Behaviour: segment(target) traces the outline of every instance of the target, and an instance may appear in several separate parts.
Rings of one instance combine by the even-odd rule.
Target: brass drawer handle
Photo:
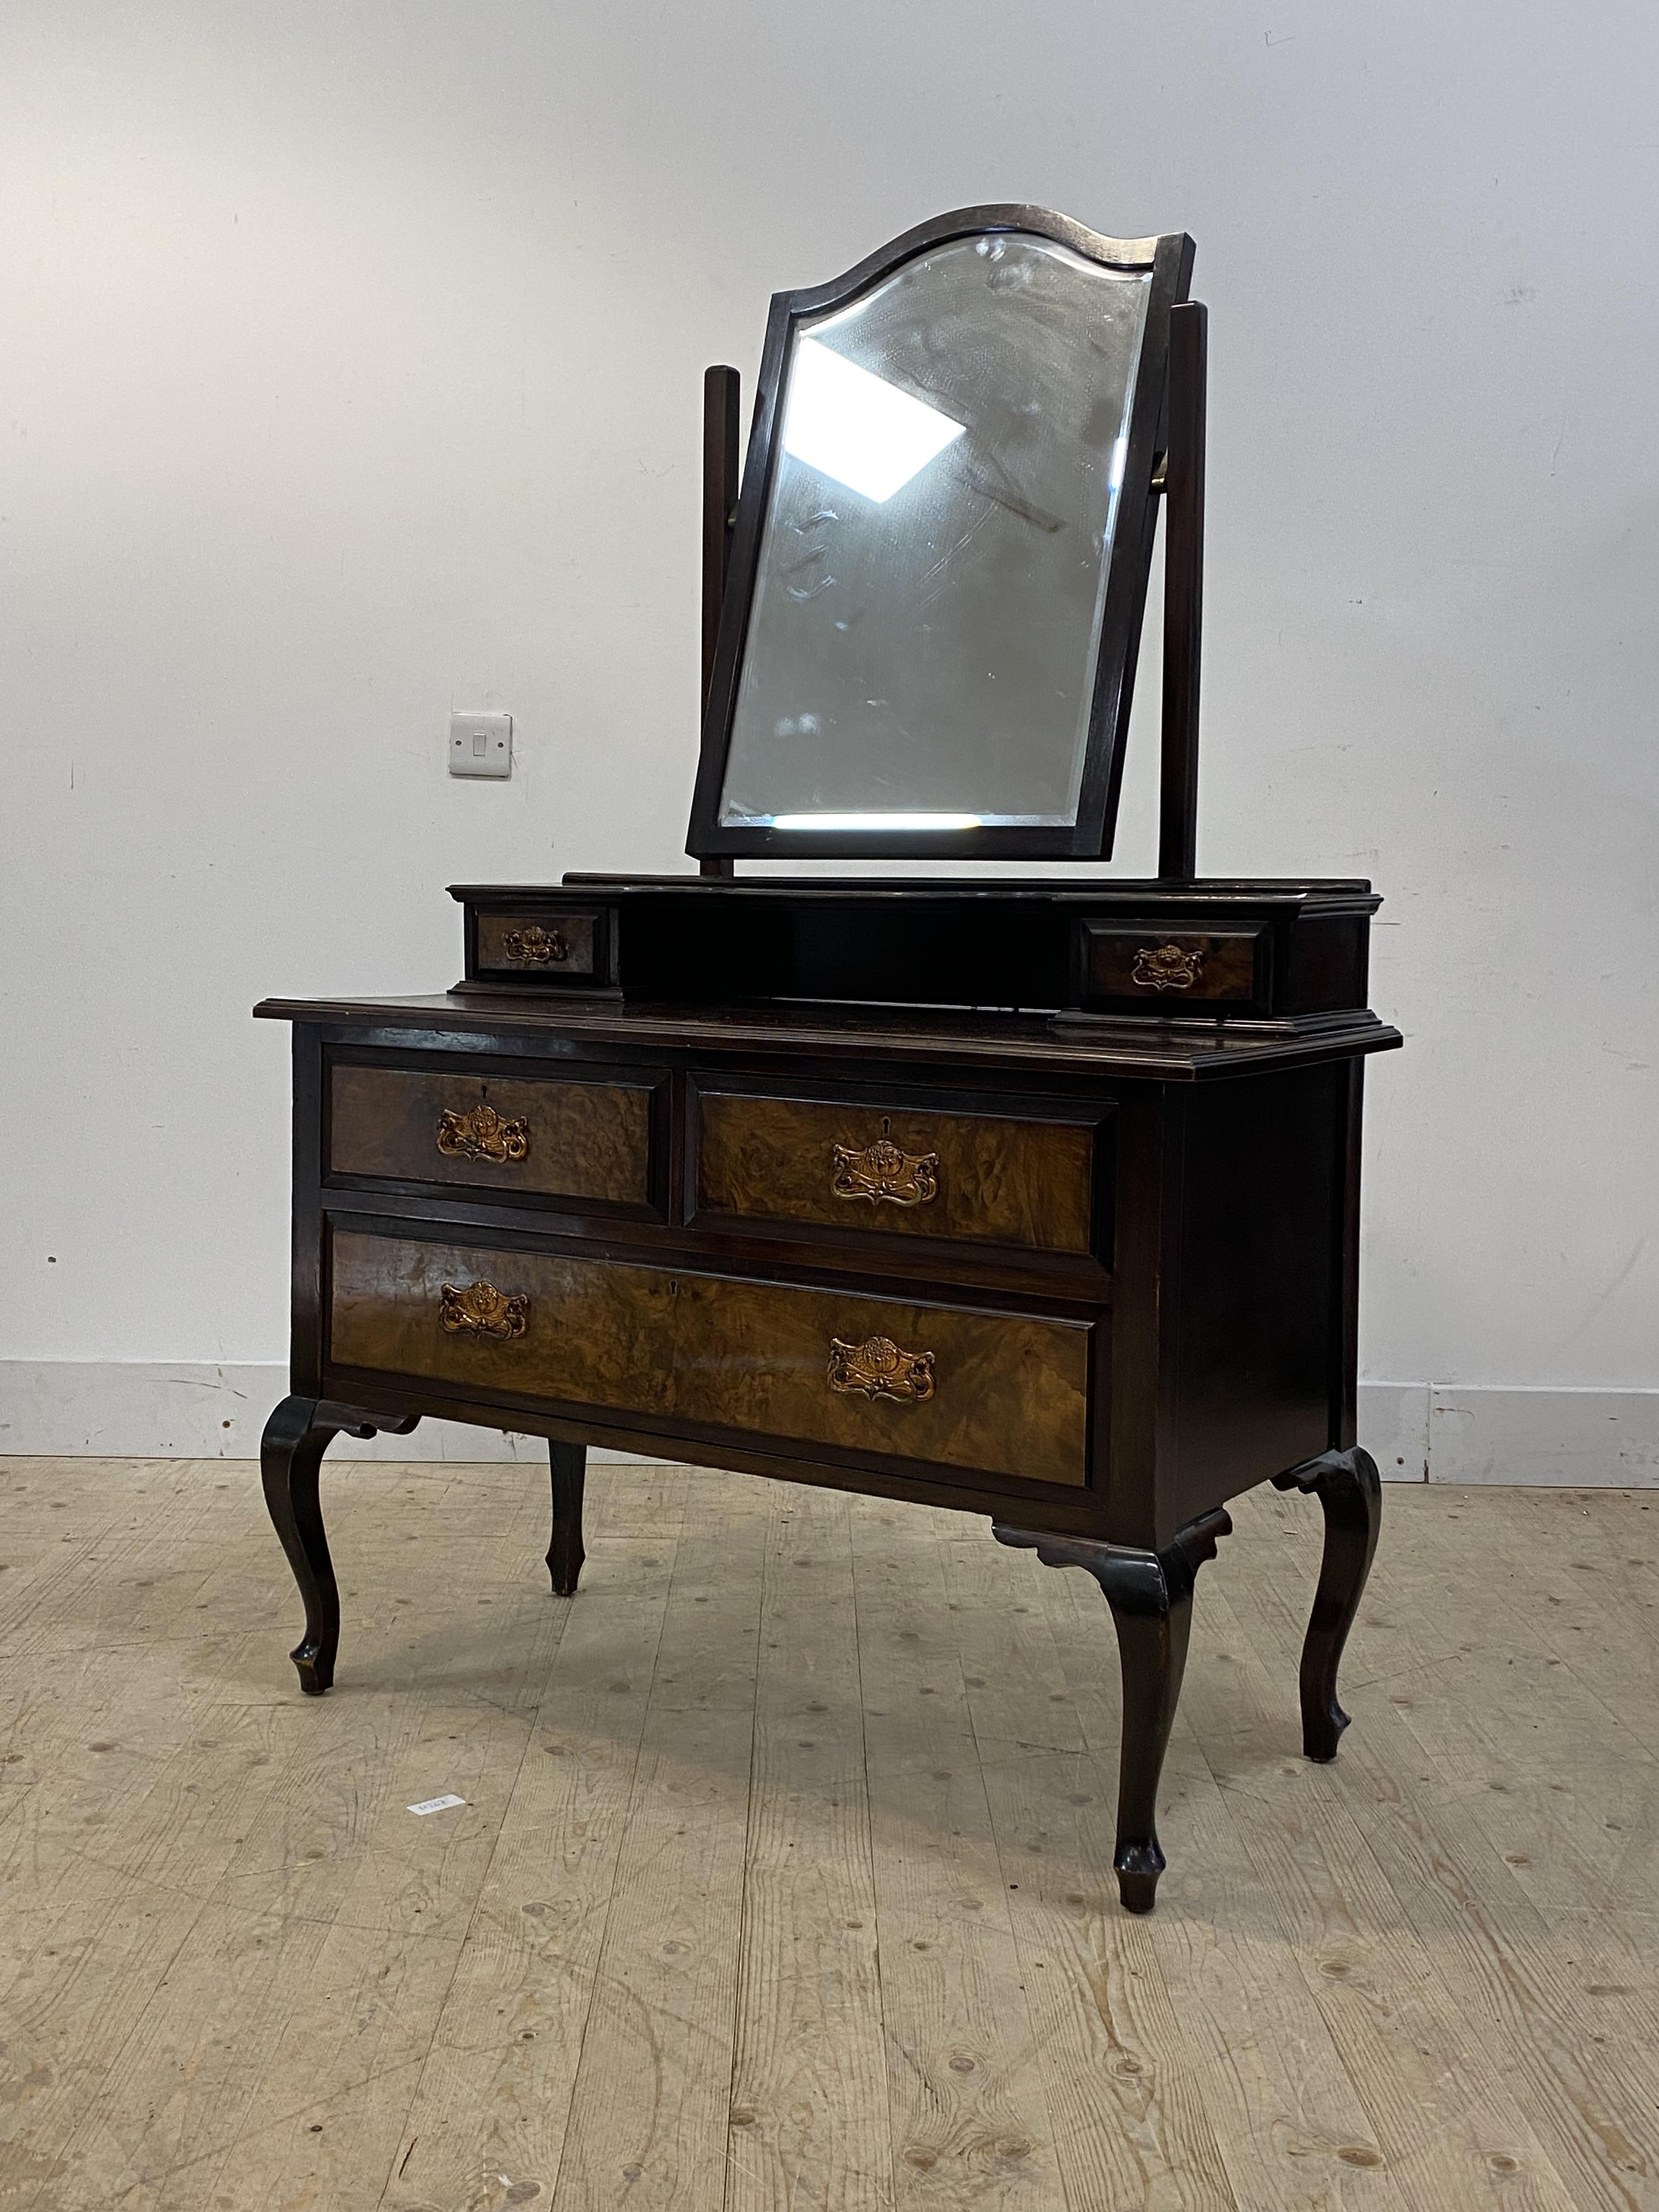
[[[487,1281],[477,1280],[464,1287],[446,1283],[441,1286],[441,1325],[447,1334],[483,1337],[501,1343],[525,1335],[527,1326],[529,1299],[526,1294],[506,1294]]]
[[[486,1103],[467,1111],[442,1110],[434,1139],[438,1151],[444,1156],[498,1164],[524,1162],[529,1150],[529,1125],[527,1118],[505,1119]]]
[[[883,1117],[881,1137],[862,1149],[832,1144],[831,1192],[838,1200],[913,1206],[931,1202],[939,1194],[939,1156],[935,1152],[919,1156],[908,1155],[889,1135],[890,1119]]]
[[[508,931],[503,939],[503,949],[507,960],[538,965],[562,963],[569,958],[569,947],[567,939],[556,927],[550,933],[538,925],[531,925],[523,929]]]
[[[1201,979],[1205,956],[1202,949],[1188,951],[1171,943],[1159,947],[1143,946],[1136,951],[1131,972],[1134,984],[1161,993],[1172,990],[1186,991],[1194,988]]]
[[[876,1335],[857,1346],[835,1338],[830,1340],[827,1374],[830,1390],[842,1395],[860,1394],[872,1399],[881,1396],[910,1403],[930,1400],[935,1394],[934,1355],[932,1352],[906,1352],[884,1336]]]

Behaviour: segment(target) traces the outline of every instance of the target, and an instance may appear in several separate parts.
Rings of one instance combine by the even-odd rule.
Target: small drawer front
[[[467,1386],[501,1402],[604,1408],[660,1423],[679,1421],[802,1446],[824,1445],[948,1468],[1073,1486],[1086,1483],[1090,1336],[1099,1324],[891,1302],[778,1285],[726,1279],[550,1253],[511,1252],[338,1231],[331,1239],[331,1358],[334,1365]]]
[[[1206,1006],[1253,1004],[1266,1012],[1269,1000],[1271,934],[1266,927],[1202,933],[1168,928],[1156,921],[1127,923],[1085,921],[1080,926],[1083,933],[1082,1000],[1085,1006],[1104,1000],[1174,1012],[1189,1003]]]
[[[596,944],[602,917],[592,911],[535,915],[480,913],[477,921],[477,964],[480,974],[504,974],[554,981],[569,978],[592,979],[596,974]]]
[[[525,1194],[645,1206],[651,1198],[651,1086],[645,1085],[510,1078],[335,1063],[330,1079],[329,1172],[335,1174],[464,1186],[504,1196]]]
[[[994,1243],[1040,1251],[1085,1255],[1093,1249],[1097,1146],[1103,1141],[1103,1125],[895,1109],[705,1090],[700,1094],[695,1188],[698,1212],[881,1233]]]

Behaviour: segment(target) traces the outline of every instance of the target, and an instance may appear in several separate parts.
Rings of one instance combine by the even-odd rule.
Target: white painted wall
[[[285,1345],[286,1034],[247,1019],[261,993],[441,988],[459,967],[447,879],[678,864],[694,763],[700,373],[714,358],[753,368],[770,289],[825,278],[913,220],[971,199],[1030,198],[1121,234],[1188,227],[1212,313],[1212,447],[1202,863],[1208,871],[1369,872],[1385,893],[1373,995],[1410,1048],[1373,1066],[1364,1366],[1382,1382],[1598,1391],[1659,1385],[1655,702],[1659,696],[1658,123],[1659,16],[1650,4],[1152,4],[628,0],[100,5],[15,0],[0,18],[0,308],[4,1142],[0,1145],[0,1353],[17,1362],[267,1363]],[[509,787],[449,781],[441,740],[450,704],[511,708],[520,764]],[[1117,868],[1149,867],[1151,722],[1142,716]]]

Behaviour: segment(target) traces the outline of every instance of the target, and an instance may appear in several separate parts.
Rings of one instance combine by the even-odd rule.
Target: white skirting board
[[[1659,1389],[1518,1388],[1371,1382],[1359,1387],[1359,1435],[1388,1480],[1589,1486],[1659,1486]],[[0,1360],[0,1455],[250,1459],[256,1456],[264,1419],[286,1390],[286,1370],[275,1364],[236,1364]],[[339,1438],[335,1453],[413,1461],[544,1460],[542,1439],[429,1420],[407,1437]],[[624,1461],[626,1454],[593,1448],[595,1461]]]

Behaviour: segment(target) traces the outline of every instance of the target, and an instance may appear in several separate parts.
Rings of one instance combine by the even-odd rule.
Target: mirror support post
[[[1200,684],[1202,609],[1208,309],[1200,302],[1182,302],[1170,309],[1165,484],[1165,560],[1161,777],[1158,877],[1188,881],[1195,876]]]
[[[726,583],[738,489],[740,374],[731,366],[710,366],[704,378],[701,703],[702,718],[707,719],[721,607]],[[700,875],[731,878],[735,872],[731,859],[705,859],[699,861]]]

